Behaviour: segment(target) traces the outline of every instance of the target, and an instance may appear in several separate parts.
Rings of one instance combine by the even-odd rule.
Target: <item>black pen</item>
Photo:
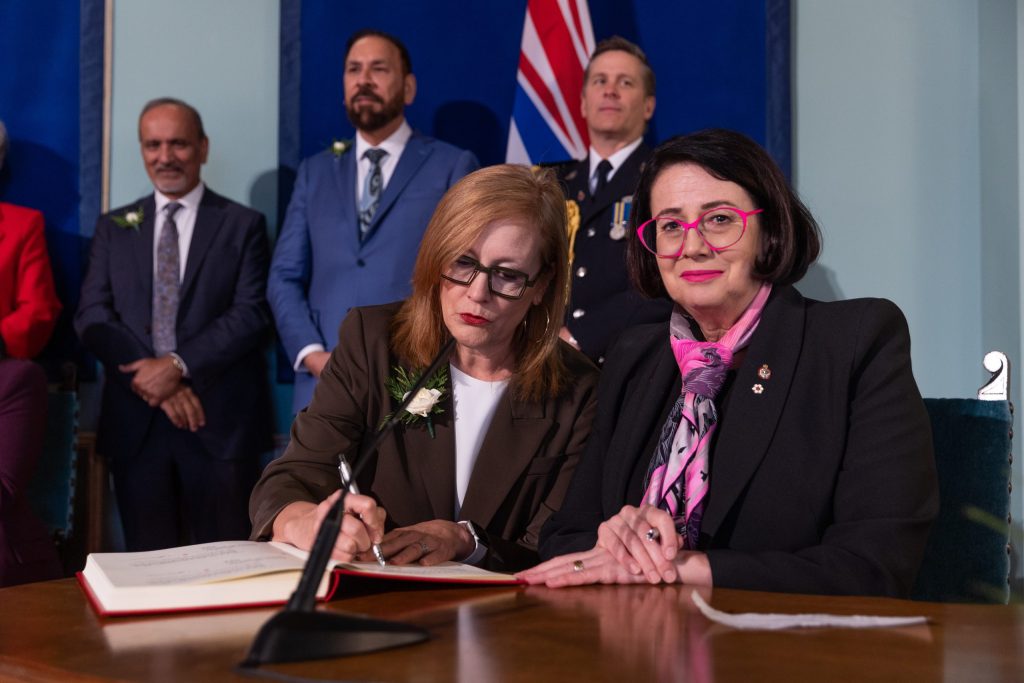
[[[338,469],[342,487],[347,488],[348,492],[359,496],[360,492],[356,483],[352,476],[352,470],[344,454],[342,453],[338,455],[339,460]],[[386,566],[386,562],[379,544],[375,543],[372,546],[373,553],[377,561],[380,566]]]

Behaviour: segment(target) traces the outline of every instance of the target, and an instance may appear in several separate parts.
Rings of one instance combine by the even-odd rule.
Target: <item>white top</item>
[[[172,200],[157,190],[154,191],[156,213],[154,217],[153,268],[154,285],[157,272],[157,252],[163,228],[166,221],[165,207],[173,201],[178,202],[181,206],[175,214],[174,219],[178,233],[179,259],[179,282],[183,280],[185,271],[187,258],[196,220],[198,209],[206,186],[201,181],[195,188],[179,199]]]
[[[482,444],[493,418],[496,408],[508,385],[510,380],[488,381],[476,379],[450,365],[450,374],[452,382],[455,425],[456,465],[456,483],[455,518],[458,519],[471,475]]]
[[[607,176],[607,180],[610,181],[617,171],[629,156],[639,147],[644,138],[640,137],[631,143],[613,154],[607,159],[612,167]],[[591,194],[596,190],[597,180],[597,166],[602,160],[600,154],[591,146],[589,150],[589,186]]]

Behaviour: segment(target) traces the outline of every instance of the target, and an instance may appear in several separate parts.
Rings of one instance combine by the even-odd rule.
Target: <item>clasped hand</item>
[[[175,365],[169,355],[157,358],[143,358],[127,364],[118,365],[120,371],[127,374],[133,374],[131,385],[132,390],[152,407],[157,407],[175,391],[180,383],[182,376],[181,372]]]
[[[205,425],[205,412],[199,398],[189,386],[181,383],[182,374],[168,355],[160,358],[146,358],[118,366],[119,370],[128,374],[134,373],[131,384],[132,390],[151,407],[160,407],[177,429],[187,429],[194,432]]]
[[[705,554],[699,552],[681,551],[682,540],[676,533],[674,523],[669,513],[649,505],[639,507],[627,506],[599,527],[597,544],[591,550],[565,555],[551,559],[516,575],[528,583],[557,587],[598,583],[613,584],[680,582],[698,585],[711,585],[710,565]]]

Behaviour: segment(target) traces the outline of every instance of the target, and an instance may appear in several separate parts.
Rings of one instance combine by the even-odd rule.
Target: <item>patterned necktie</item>
[[[383,158],[389,153],[381,149],[372,148],[365,151],[363,156],[370,161],[371,166],[365,180],[362,195],[360,202],[359,216],[360,238],[365,239],[367,232],[379,205],[383,186],[383,179],[381,165]]]
[[[609,172],[613,169],[611,164],[607,159],[603,159],[599,163],[596,170],[597,179],[593,196],[595,200],[601,195],[607,185]]]
[[[179,254],[179,237],[174,215],[183,206],[179,203],[172,202],[165,206],[166,215],[157,248],[156,273],[153,292],[152,315],[152,327],[153,345],[156,357],[162,356],[176,349],[176,321],[179,302],[180,275]]]

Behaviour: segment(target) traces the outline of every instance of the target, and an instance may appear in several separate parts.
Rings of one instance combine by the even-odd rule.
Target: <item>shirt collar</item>
[[[376,145],[372,145],[363,138],[361,132],[356,131],[356,150],[355,148],[357,162],[362,160],[364,152],[368,149],[372,148],[376,148],[385,150],[391,158],[397,158],[401,153],[412,134],[412,130],[407,121],[403,118],[402,122],[398,129],[382,142]]]
[[[162,193],[158,189],[154,191],[156,213],[159,214],[170,202],[175,201],[182,205],[182,208],[193,212],[197,211],[205,189],[205,185],[201,180],[195,188],[182,197],[173,200]]]
[[[616,152],[607,158],[612,167],[608,177],[610,178],[617,170],[640,145],[643,140],[642,136]],[[589,171],[588,178],[593,178],[598,165],[602,159],[595,149],[591,146],[589,150]]]

